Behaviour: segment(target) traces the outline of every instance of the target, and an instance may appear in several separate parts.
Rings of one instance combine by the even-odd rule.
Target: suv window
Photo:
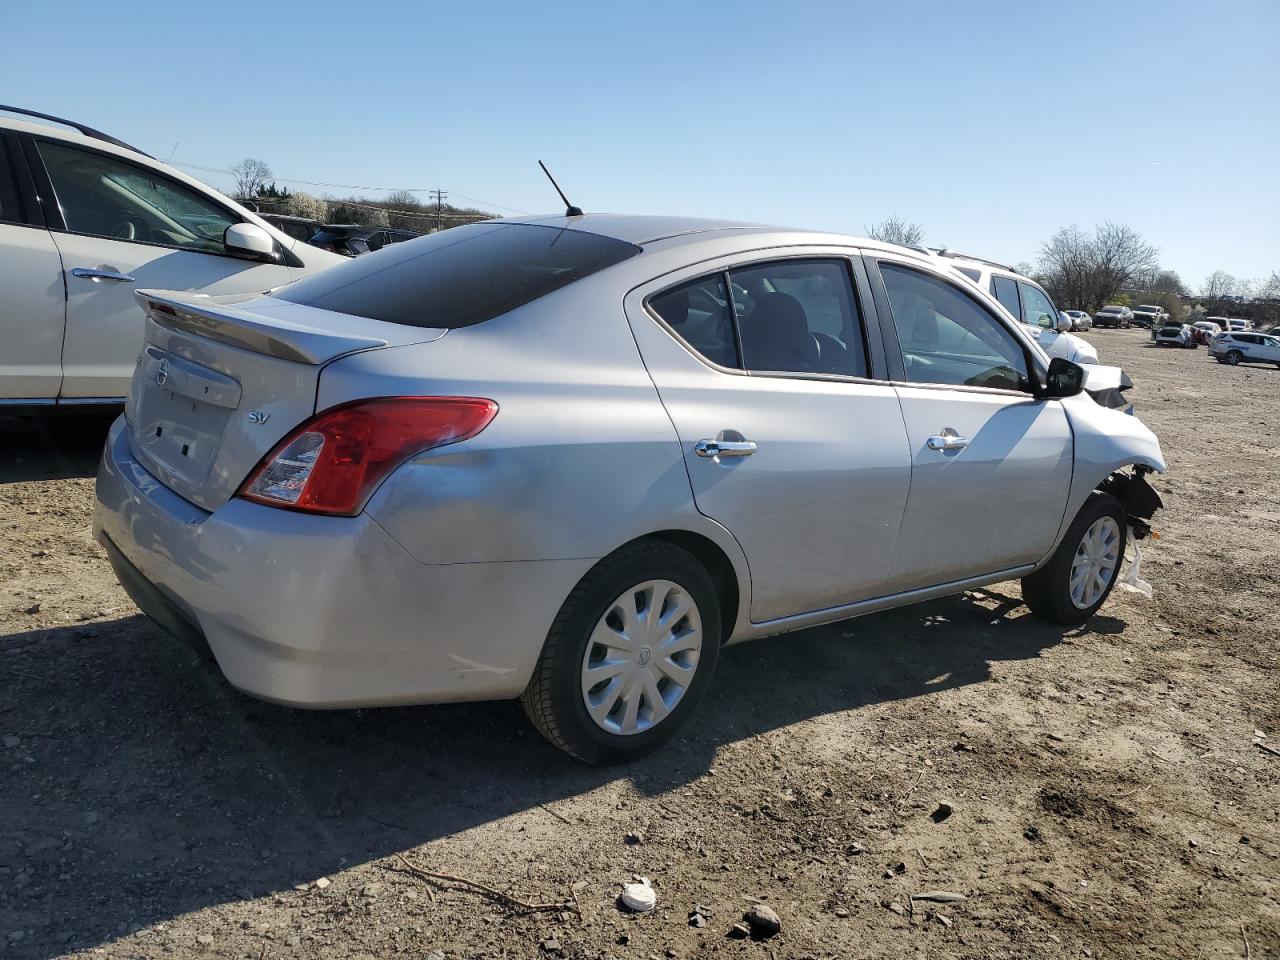
[[[68,231],[90,235],[191,249],[204,252],[225,253],[223,238],[226,228],[241,221],[227,210],[191,190],[149,170],[116,157],[42,140],[38,147],[51,181]]]
[[[0,222],[23,222],[23,216],[19,203],[15,179],[9,149],[9,138],[0,132]]]
[[[1015,317],[1021,316],[1016,282],[1009,278],[993,274],[991,291],[999,301]]]
[[[848,261],[834,260],[785,260],[729,270],[745,369],[758,371],[820,373],[866,377],[868,368],[861,322],[855,304]]]
[[[409,326],[458,328],[476,324],[510,311],[638,254],[641,248],[616,239],[576,230],[529,224],[482,223],[456,227],[406,243],[390,245],[379,257],[361,257],[308,276],[284,287],[274,296],[315,307]]]
[[[974,300],[943,280],[912,269],[882,262],[880,267],[903,355],[907,381],[1018,390],[1027,388],[1029,378],[1025,354],[1021,345],[1003,325]]]
[[[648,302],[650,308],[692,349],[713,363],[729,368],[740,369],[733,319],[724,274],[720,273],[674,287],[650,298]]]
[[[1057,311],[1047,296],[1036,287],[1024,282],[1018,282],[1022,298],[1022,322],[1027,325],[1054,328]]]
[[[287,235],[297,240],[306,241],[312,236],[312,229],[308,224],[296,221],[281,221],[273,224]]]

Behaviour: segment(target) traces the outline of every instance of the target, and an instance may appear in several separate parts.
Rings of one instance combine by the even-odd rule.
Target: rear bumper
[[[110,430],[98,476],[94,534],[107,550],[121,583],[142,609],[169,632],[199,648],[205,640],[229,682],[253,696],[294,706],[342,707],[507,698],[523,691],[560,604],[593,561],[574,560],[426,565],[412,558],[367,514],[352,518],[310,516],[233,499],[211,514],[179,497],[146,471],[131,453],[123,417]]]

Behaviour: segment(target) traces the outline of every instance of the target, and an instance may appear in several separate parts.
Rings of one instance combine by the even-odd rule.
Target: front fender
[[[1071,484],[1062,524],[1048,558],[1087,499],[1114,472],[1128,466],[1140,465],[1165,474],[1167,467],[1159,441],[1155,434],[1135,416],[1100,406],[1086,393],[1061,401],[1073,431],[1075,456]]]

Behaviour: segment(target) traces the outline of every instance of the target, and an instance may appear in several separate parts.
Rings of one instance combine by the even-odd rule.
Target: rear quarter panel
[[[736,567],[744,599],[749,585],[744,559],[728,532],[696,511],[678,439],[640,357],[622,311],[622,292],[606,271],[502,317],[448,333],[436,342],[357,354],[334,362],[320,376],[319,409],[359,397],[378,395],[454,395],[487,397],[500,405],[494,421],[474,439],[419,454],[393,472],[372,497],[365,510],[418,561],[434,564],[599,558],[636,537],[671,528],[701,533],[721,547]]]

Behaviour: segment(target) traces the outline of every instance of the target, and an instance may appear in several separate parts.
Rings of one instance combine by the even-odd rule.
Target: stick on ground
[[[400,854],[395,854],[396,859],[405,867],[408,872],[422,879],[459,884],[482,893],[506,905],[529,912],[535,912],[576,909],[575,904],[565,901],[553,903],[536,903],[525,901],[483,884],[463,877],[426,870],[413,864]]]

